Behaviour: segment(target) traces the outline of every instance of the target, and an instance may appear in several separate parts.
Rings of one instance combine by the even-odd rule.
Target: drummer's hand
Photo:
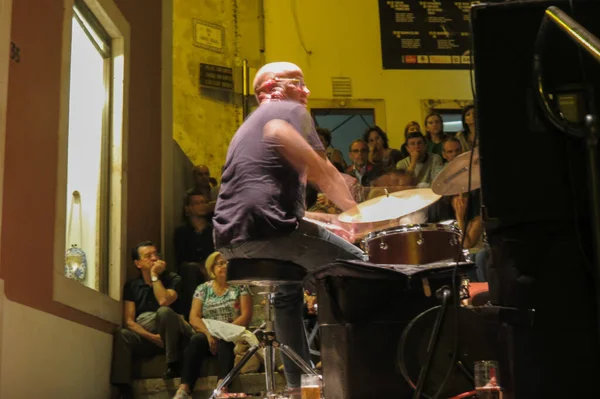
[[[330,224],[325,228],[331,232],[339,236],[349,242],[354,243],[356,239],[355,237],[354,230],[351,224],[341,223],[342,222],[338,222]]]

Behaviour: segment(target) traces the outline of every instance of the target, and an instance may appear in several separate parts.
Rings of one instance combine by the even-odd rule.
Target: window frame
[[[386,112],[386,107],[385,100],[381,99],[324,99],[314,98],[316,99],[309,98],[307,110],[312,114],[312,109],[329,109],[336,110],[336,112],[342,112],[343,109],[372,109],[374,113],[374,120],[376,125],[380,127],[385,131],[387,123]]]
[[[8,74],[10,62],[11,34],[12,8],[12,0],[0,1],[0,92],[0,121],[5,121],[0,124],[0,170],[4,171],[5,147],[6,124],[8,92]],[[0,236],[2,229],[2,224],[3,182],[4,173],[0,173]]]
[[[126,252],[126,205],[127,201],[125,168],[127,149],[129,61],[130,26],[113,0],[81,0],[102,26],[111,39],[110,67],[105,69],[105,81],[110,82],[107,98],[107,103],[111,105],[105,108],[104,120],[109,131],[103,138],[103,165],[107,162],[110,168],[103,168],[103,175],[101,179],[101,190],[106,189],[108,193],[105,210],[109,211],[109,218],[99,226],[102,239],[108,239],[108,258],[101,256],[103,269],[100,274],[108,277],[100,281],[99,292],[65,276],[64,269],[66,242],[65,236],[67,213],[67,162],[70,80],[72,25],[75,0],[65,0],[63,31],[61,78],[60,116],[58,146],[58,162],[54,251],[53,299],[57,302],[118,325],[122,322],[121,287],[125,277]]]

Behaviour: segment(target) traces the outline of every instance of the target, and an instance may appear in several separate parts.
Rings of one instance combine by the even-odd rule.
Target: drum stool
[[[274,347],[278,349],[301,368],[305,374],[319,375],[303,359],[288,346],[277,341],[274,329],[272,302],[278,286],[292,284],[301,284],[306,274],[306,270],[295,263],[272,259],[230,259],[227,268],[227,282],[232,285],[246,285],[260,288],[258,293],[267,295],[265,306],[265,328],[256,332],[259,344],[251,347],[240,361],[229,373],[216,388],[210,398],[215,399],[221,392],[238,373],[247,361],[261,348],[265,348],[265,374],[266,398],[275,397],[274,375],[275,359]]]

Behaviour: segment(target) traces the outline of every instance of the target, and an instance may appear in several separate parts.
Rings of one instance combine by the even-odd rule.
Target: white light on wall
[[[73,240],[82,240],[78,243],[87,256],[88,272],[84,284],[91,288],[98,289],[96,276],[99,251],[99,213],[101,209],[101,199],[100,190],[104,125],[104,109],[106,104],[107,94],[105,79],[105,60],[95,46],[77,20],[73,17],[72,24],[69,113],[67,199],[75,189],[81,194],[82,224],[82,237],[76,237],[78,233],[67,236],[67,248],[74,244]],[[79,226],[73,226],[73,233],[79,231]]]

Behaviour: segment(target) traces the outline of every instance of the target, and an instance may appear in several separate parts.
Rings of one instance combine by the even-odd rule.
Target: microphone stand
[[[592,217],[593,251],[593,269],[596,291],[596,298],[597,314],[600,314],[600,199],[597,152],[598,144],[598,123],[594,108],[590,106],[589,113],[585,118],[585,124],[583,128],[570,123],[560,117],[543,85],[542,70],[542,52],[546,43],[545,33],[550,24],[554,24],[561,30],[578,46],[584,50],[600,63],[600,40],[564,12],[557,7],[553,6],[546,9],[542,22],[539,29],[535,45],[533,70],[534,74],[534,87],[537,94],[537,100],[551,123],[558,129],[576,138],[586,139],[588,171],[588,186],[590,190],[591,213]],[[600,339],[600,317],[597,317],[598,338]]]

